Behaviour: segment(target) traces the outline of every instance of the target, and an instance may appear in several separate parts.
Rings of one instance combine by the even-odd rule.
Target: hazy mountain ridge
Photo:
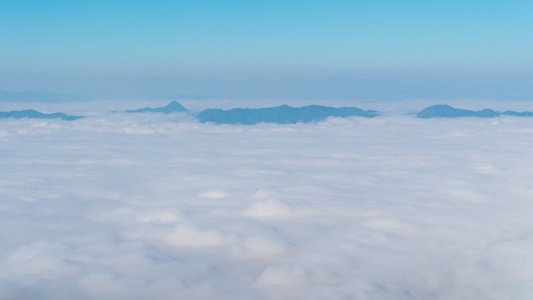
[[[179,103],[177,101],[173,101],[168,104],[168,105],[163,107],[153,108],[146,107],[134,110],[127,110],[123,112],[130,113],[144,113],[148,112],[159,113],[164,113],[183,112],[187,112],[188,110]]]
[[[510,111],[498,112],[487,108],[482,110],[476,111],[464,109],[460,109],[452,107],[448,105],[434,105],[424,109],[416,114],[417,118],[434,118],[438,117],[443,118],[470,117],[477,117],[486,118],[497,117],[502,115],[506,115],[524,117],[533,117],[533,112],[526,111],[522,112]]]
[[[365,111],[355,107],[346,107],[336,108],[317,105],[313,105],[296,108],[286,105],[276,107],[251,109],[236,108],[226,111],[219,109],[207,109],[201,112],[197,117],[200,122],[211,122],[225,124],[236,124],[251,125],[264,122],[265,123],[287,124],[303,122],[303,123],[323,120],[329,117],[343,117],[358,116],[372,118],[379,115],[378,111],[369,110]]]
[[[202,123],[210,122],[218,124],[234,124],[251,125],[262,123],[290,124],[315,122],[324,120],[329,117],[339,117],[344,118],[354,116],[373,118],[382,115],[380,111],[370,110],[365,110],[355,107],[333,107],[318,105],[312,105],[297,107],[286,105],[262,108],[235,108],[227,110],[208,108],[199,112],[192,112],[176,101],[172,101],[166,106],[153,108],[147,107],[132,110],[118,111],[111,111],[114,113],[118,112],[129,113],[161,113],[166,114],[179,112],[188,114]],[[477,111],[457,108],[447,105],[440,104],[429,106],[417,113],[412,113],[418,118],[426,119],[431,118],[447,118],[470,117],[489,118],[501,116],[533,117],[533,111],[519,111],[508,110],[501,112],[487,108]],[[73,120],[83,118],[83,116],[72,116],[61,113],[46,114],[32,109],[26,110],[15,110],[7,112],[0,112],[0,118],[31,118]]]
[[[38,111],[32,110],[23,110],[21,111],[0,112],[0,118],[13,118],[17,119],[26,118],[49,119],[60,119],[68,121],[77,120],[83,118],[83,116],[72,116],[61,113],[56,113],[48,114],[42,113]]]

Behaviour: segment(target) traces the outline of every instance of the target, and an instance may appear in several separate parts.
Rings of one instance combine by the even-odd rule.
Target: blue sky
[[[421,78],[447,76],[518,78],[531,75],[533,68],[533,41],[529,38],[533,23],[531,16],[533,5],[530,1],[274,1],[8,1],[0,3],[0,20],[3,25],[0,32],[0,89],[27,87],[21,81],[61,86],[60,81],[82,84],[97,80],[106,81],[147,77],[190,79],[297,79],[334,77],[395,79],[408,77],[417,80]]]

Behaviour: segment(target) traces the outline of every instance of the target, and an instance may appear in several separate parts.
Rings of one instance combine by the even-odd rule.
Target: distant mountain
[[[516,116],[523,117],[533,117],[533,112],[526,111],[522,112],[508,111],[506,111],[500,114],[505,115]]]
[[[13,92],[2,90],[0,90],[0,101],[7,102],[41,102],[58,103],[74,101],[90,101],[91,98],[83,96],[78,95],[74,95],[51,93],[45,93],[29,91],[17,92]]]
[[[478,111],[454,108],[448,105],[436,105],[425,108],[417,114],[417,118],[430,118],[441,117],[445,118],[466,117],[478,117],[487,118],[496,117],[501,115],[505,115],[525,117],[533,117],[533,112],[524,112],[506,111],[502,113],[495,111],[491,109],[485,109]]]
[[[143,113],[148,112],[163,113],[184,112],[188,111],[187,109],[177,102],[173,101],[164,107],[155,108],[151,108],[147,107],[135,110],[127,110],[124,112],[131,113]]]
[[[83,118],[83,116],[71,116],[60,113],[45,114],[34,110],[24,110],[21,111],[0,112],[0,118],[14,118],[18,119],[25,118],[51,119],[57,119],[57,118],[69,121],[76,120]]]
[[[226,111],[219,109],[207,109],[201,112],[197,117],[200,122],[210,122],[226,124],[236,124],[251,125],[263,122],[268,123],[288,124],[301,122],[303,123],[323,120],[329,117],[341,117],[358,116],[371,118],[380,114],[372,110],[365,111],[354,107],[345,107],[337,108],[315,105],[306,106],[297,108],[286,105],[281,106],[269,108],[249,109],[236,108]]]

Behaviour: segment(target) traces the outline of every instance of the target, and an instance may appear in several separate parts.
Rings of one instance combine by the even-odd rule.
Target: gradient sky
[[[516,0],[498,1],[393,1],[389,0],[367,1],[276,1],[98,1],[31,1],[7,1],[0,2],[0,90],[20,86],[20,80],[84,78],[119,79],[145,77],[192,79],[220,79],[340,77],[383,77],[422,76],[444,74],[530,74],[533,69],[533,41],[531,37],[533,2]]]

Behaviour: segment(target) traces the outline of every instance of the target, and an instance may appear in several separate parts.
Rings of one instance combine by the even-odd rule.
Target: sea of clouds
[[[284,125],[262,124],[253,126],[201,124],[184,114],[115,114],[95,111],[78,121],[23,119],[1,119],[0,129],[0,299],[444,299],[530,299],[533,291],[533,118],[502,117],[491,119],[416,119],[413,115],[389,114],[375,118],[333,118],[317,123]],[[76,112],[84,109],[74,107],[62,112]]]

